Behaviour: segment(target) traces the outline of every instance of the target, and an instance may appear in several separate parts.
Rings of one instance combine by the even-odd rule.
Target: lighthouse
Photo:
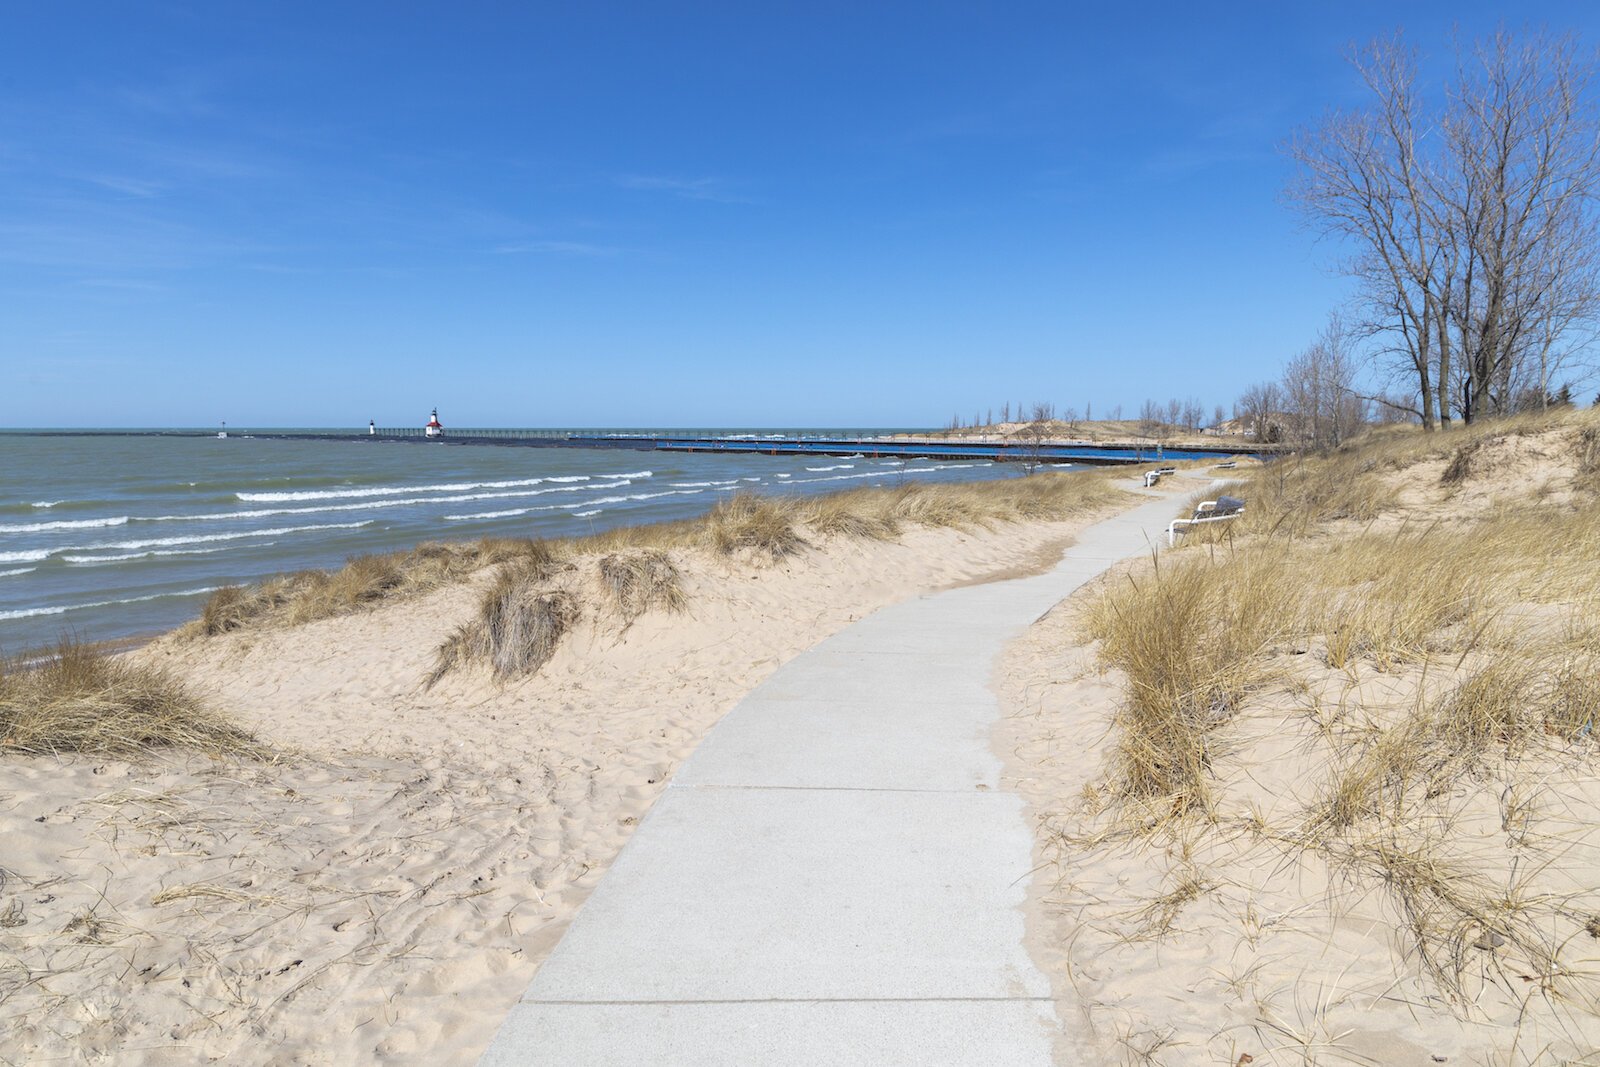
[[[430,419],[425,428],[425,436],[429,438],[443,437],[443,428],[438,419],[437,407],[432,412]]]

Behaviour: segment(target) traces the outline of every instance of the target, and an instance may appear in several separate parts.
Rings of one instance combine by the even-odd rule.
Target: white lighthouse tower
[[[438,419],[438,415],[437,408],[434,408],[431,415],[430,420],[426,425],[425,430],[425,436],[431,438],[442,437],[444,431],[442,426]]]

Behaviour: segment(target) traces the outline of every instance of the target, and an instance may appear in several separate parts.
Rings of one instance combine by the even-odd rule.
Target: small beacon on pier
[[[425,436],[429,438],[443,437],[443,428],[438,419],[437,407],[432,412],[430,419],[425,428]]]
[[[376,435],[375,420],[369,420],[369,435]]]

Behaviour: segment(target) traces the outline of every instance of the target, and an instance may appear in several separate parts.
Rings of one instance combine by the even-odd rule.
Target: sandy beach
[[[684,756],[719,717],[788,658],[876,608],[940,587],[1025,573],[1052,564],[1077,529],[1108,511],[1102,506],[1070,521],[906,530],[896,542],[817,537],[783,561],[677,552],[687,610],[581,622],[536,676],[500,686],[482,672],[458,672],[427,691],[421,685],[441,641],[474,612],[489,573],[418,599],[286,629],[251,630],[204,640],[164,637],[132,655],[171,668],[274,747],[265,763],[171,753],[138,762],[84,756],[7,758],[0,766],[0,816],[7,841],[0,929],[0,1059],[20,1063],[54,1057],[114,1063],[474,1063],[537,966]]]
[[[1437,438],[1395,433],[1326,459],[1285,462],[1245,485],[1253,509],[1235,526],[1203,531],[1163,557],[1118,564],[1040,619],[995,662],[992,683],[1007,712],[992,739],[1036,831],[1026,947],[1051,982],[1063,1028],[1061,1063],[1593,1064],[1600,1016],[1600,842],[1589,814],[1600,800],[1592,769],[1593,580],[1588,569],[1595,461],[1591,423],[1569,417]],[[431,591],[293,626],[260,624],[206,638],[175,632],[127,655],[129,662],[169,668],[269,746],[260,760],[162,752],[140,760],[9,755],[0,766],[0,819],[7,843],[0,902],[0,1056],[9,1062],[472,1063],[683,759],[725,712],[788,659],[875,610],[927,591],[1033,573],[1052,565],[1084,525],[1152,498],[1125,475],[1070,520],[906,526],[891,537],[849,536],[840,510],[782,552],[671,547],[684,609],[580,614],[536,674],[500,681],[471,664],[425,686],[442,643],[477,615],[500,570],[493,565]],[[1159,629],[1151,604],[1187,620],[1153,641],[1164,671],[1201,670],[1160,705],[1173,736],[1134,737],[1138,697],[1117,616]],[[1191,779],[1129,784],[1131,744],[1196,745]],[[547,572],[575,602],[604,603],[596,561],[581,554]],[[1160,484],[1175,513],[1215,486],[1203,464]]]

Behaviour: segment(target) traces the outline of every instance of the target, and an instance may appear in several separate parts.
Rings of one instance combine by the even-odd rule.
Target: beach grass
[[[183,748],[217,754],[253,754],[261,750],[252,736],[209,707],[176,676],[161,667],[131,662],[88,644],[65,638],[55,648],[43,654],[0,661],[0,753],[47,754],[74,753],[127,756],[165,748]]]
[[[1382,431],[1325,457],[1296,457],[1262,469],[1237,490],[1250,505],[1225,538],[1201,539],[1112,581],[1085,607],[1085,629],[1120,685],[1102,788],[1114,825],[1137,835],[1230,825],[1223,781],[1249,777],[1249,769],[1219,767],[1240,745],[1232,725],[1255,700],[1273,708],[1305,703],[1318,722],[1306,785],[1312,797],[1292,824],[1249,828],[1294,855],[1316,854],[1357,894],[1381,890],[1393,901],[1415,957],[1447,997],[1464,1004],[1475,962],[1491,949],[1553,996],[1578,995],[1551,930],[1571,927],[1564,896],[1541,880],[1561,862],[1511,834],[1504,855],[1486,853],[1481,830],[1463,829],[1460,811],[1516,807],[1515,798],[1559,790],[1564,777],[1591,775],[1600,698],[1600,489],[1594,474],[1600,414],[1561,412],[1464,427],[1446,434]],[[1308,695],[1321,683],[1344,693],[1332,710]],[[1538,471],[1507,469],[1520,448],[1537,457]]]
[[[907,527],[977,527],[996,523],[1071,518],[1116,500],[1119,493],[1101,472],[1082,471],[964,483],[919,484],[850,490],[821,496],[767,496],[743,493],[722,500],[700,518],[637,526],[625,526],[578,538],[540,539],[495,538],[472,542],[432,542],[404,552],[354,557],[339,570],[299,572],[246,587],[227,587],[213,593],[196,619],[179,630],[184,637],[202,638],[265,626],[289,626],[345,615],[420,596],[461,581],[489,566],[530,567],[548,581],[557,566],[576,566],[579,560],[597,561],[614,611],[626,618],[656,607],[681,610],[682,598],[665,552],[697,553],[774,562],[799,553],[811,543],[837,537],[892,541]],[[485,597],[484,619],[493,614],[493,590]]]
[[[891,541],[908,528],[973,528],[997,523],[1072,517],[1117,499],[1118,492],[1102,474],[1085,473],[1049,474],[987,482],[857,489],[818,497],[775,497],[741,493],[720,502],[700,519],[662,525],[625,528],[583,539],[553,543],[550,551],[567,564],[563,569],[524,579],[516,564],[506,567],[481,599],[476,615],[441,644],[425,684],[430,687],[455,670],[475,664],[487,666],[500,682],[534,673],[550,658],[561,637],[581,619],[609,613],[626,627],[648,610],[684,611],[688,603],[674,553],[686,559],[696,553],[771,565],[803,552],[814,543],[836,537]]]

